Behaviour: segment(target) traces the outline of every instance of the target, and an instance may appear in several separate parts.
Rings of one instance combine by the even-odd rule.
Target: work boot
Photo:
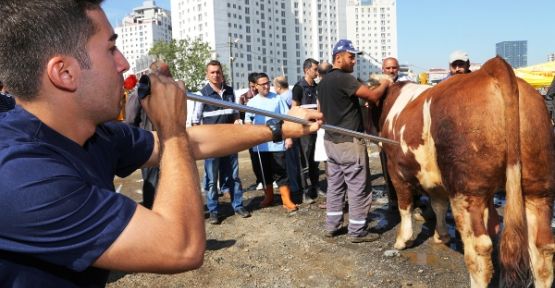
[[[339,233],[339,231],[337,230],[331,231],[325,230],[324,235],[324,237],[328,238],[332,238],[338,235]]]
[[[236,214],[243,218],[247,218],[251,216],[250,212],[243,207],[240,207],[235,210],[235,214]]]
[[[217,213],[213,212],[212,211],[209,215],[209,223],[215,225],[220,224],[220,219]]]
[[[308,204],[312,204],[316,202],[316,200],[312,198],[308,195],[307,194],[303,194],[303,203]]]
[[[371,233],[367,231],[360,235],[349,235],[348,237],[350,242],[354,243],[371,242],[378,240],[380,237],[380,235],[378,234]]]
[[[290,188],[286,185],[282,185],[284,186],[280,186],[279,189],[280,192],[283,205],[288,211],[288,212],[292,212],[298,210],[298,208],[296,204],[294,204],[291,200],[291,193]]]
[[[260,207],[263,208],[268,207],[273,205],[274,197],[273,191],[273,187],[272,186],[268,186],[264,188],[265,196],[263,200],[260,204]]]

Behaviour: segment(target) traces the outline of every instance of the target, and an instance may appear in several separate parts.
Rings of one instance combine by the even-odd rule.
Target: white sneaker
[[[263,185],[260,181],[260,184],[259,182],[256,188],[256,190],[263,190]]]
[[[278,186],[276,182],[274,180],[273,184],[273,188],[278,188]]]

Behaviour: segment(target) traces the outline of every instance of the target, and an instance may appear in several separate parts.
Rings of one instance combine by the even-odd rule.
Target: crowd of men
[[[104,286],[109,270],[171,273],[195,269],[202,265],[205,250],[204,203],[209,213],[209,224],[221,223],[220,195],[228,192],[233,210],[241,217],[250,217],[252,213],[243,206],[243,189],[239,174],[237,152],[249,149],[253,172],[264,191],[261,208],[274,205],[274,182],[279,192],[284,210],[294,212],[300,203],[314,203],[319,194],[326,197],[325,237],[335,237],[341,232],[346,204],[348,208],[347,237],[354,243],[375,241],[380,236],[368,232],[366,222],[372,198],[367,148],[360,139],[333,132],[325,133],[327,190],[323,192],[319,184],[319,164],[314,158],[317,131],[323,122],[358,132],[364,131],[359,99],[373,103],[378,102],[390,85],[399,79],[399,63],[394,57],[383,59],[383,72],[392,78],[383,79],[372,89],[352,76],[358,51],[349,40],[343,39],[334,45],[331,63],[308,58],[303,64],[304,76],[289,90],[288,80],[283,76],[272,79],[263,71],[249,74],[249,90],[238,98],[240,104],[310,120],[312,124],[307,127],[257,114],[203,104],[195,106],[192,127],[186,127],[186,106],[183,82],[173,80],[166,64],[157,61],[151,67],[151,94],[128,105],[131,112],[125,123],[112,121],[119,114],[124,72],[130,68],[128,62],[115,45],[116,35],[98,1],[88,0],[15,1],[5,0],[0,10],[0,77],[3,81],[0,103],[0,215],[0,282],[7,286],[22,287],[49,285],[59,287]],[[206,66],[207,85],[201,90],[202,95],[236,103],[234,89],[226,84],[221,63],[213,59]],[[114,192],[113,176],[126,176],[143,167],[145,197],[144,208],[125,196]],[[450,60],[451,75],[470,72],[468,54],[456,50]],[[202,183],[195,164],[196,159],[205,159]],[[273,82],[276,93],[269,91]],[[201,188],[205,190],[203,201]]]

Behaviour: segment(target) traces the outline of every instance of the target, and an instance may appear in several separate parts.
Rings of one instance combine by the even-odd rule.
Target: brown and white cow
[[[530,267],[536,287],[550,287],[553,280],[553,255],[555,247],[551,230],[551,221],[555,188],[555,164],[554,139],[543,97],[522,80],[516,78],[510,66],[501,58],[497,57],[488,61],[478,71],[452,77],[433,87],[411,83],[399,83],[391,86],[382,102],[382,112],[379,125],[381,136],[397,140],[401,145],[383,145],[388,158],[387,170],[397,193],[401,221],[394,248],[405,249],[412,238],[412,194],[420,190],[430,196],[432,208],[437,218],[434,242],[447,243],[449,239],[445,216],[449,203],[464,245],[464,259],[471,278],[471,287],[487,287],[493,274],[491,230],[497,216],[492,204],[494,192],[505,188],[507,198],[500,247],[503,281],[509,287],[521,287],[529,278]]]

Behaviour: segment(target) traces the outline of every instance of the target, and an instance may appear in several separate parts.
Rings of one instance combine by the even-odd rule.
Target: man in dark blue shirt
[[[101,1],[73,0],[30,1],[3,0],[0,9],[0,76],[19,104],[9,113],[0,113],[0,284],[7,287],[104,287],[110,269],[131,272],[175,273],[197,268],[202,265],[206,242],[200,185],[195,160],[231,154],[256,144],[268,141],[279,132],[285,137],[299,137],[320,128],[321,120],[308,127],[285,122],[281,127],[225,125],[214,125],[186,128],[186,100],[183,83],[162,75],[150,74],[152,94],[140,102],[157,129],[156,133],[118,123],[108,123],[119,115],[123,90],[123,74],[130,66],[115,44],[116,36],[100,6]],[[122,195],[114,192],[113,175],[125,176],[138,168],[160,165],[161,174],[152,210],[148,210]],[[321,114],[298,110],[295,116],[307,119],[322,119]],[[231,140],[224,142],[217,140],[221,137]]]

